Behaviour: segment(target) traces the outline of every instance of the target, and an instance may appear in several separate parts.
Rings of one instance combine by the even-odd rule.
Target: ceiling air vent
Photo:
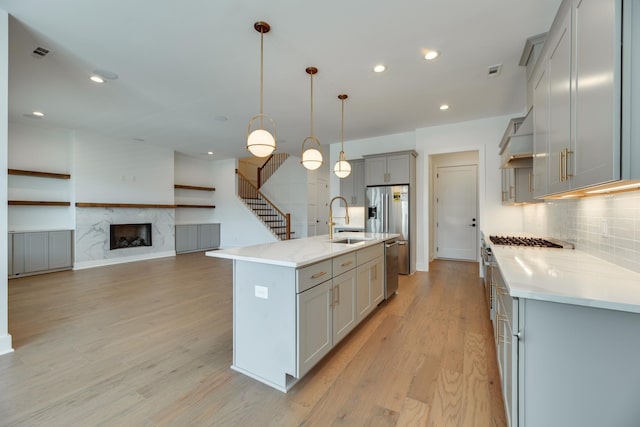
[[[37,57],[41,58],[46,56],[50,51],[48,49],[38,46],[33,50],[32,54]]]
[[[502,64],[499,64],[495,65],[488,67],[487,77],[489,78],[493,78],[496,77],[500,74],[502,66]]]

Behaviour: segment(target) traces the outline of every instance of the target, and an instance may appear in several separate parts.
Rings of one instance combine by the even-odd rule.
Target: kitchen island
[[[233,259],[233,369],[284,392],[288,390],[317,363],[360,322],[366,318],[384,298],[384,242],[399,236],[391,233],[341,233],[331,241],[327,235],[207,252],[206,256]]]
[[[623,268],[578,250],[509,246],[490,244],[496,264],[491,274],[495,312],[494,327],[496,350],[508,424],[514,426],[575,425],[593,427],[605,425],[618,426],[637,425],[640,415],[637,399],[640,389],[640,284],[640,274]]]

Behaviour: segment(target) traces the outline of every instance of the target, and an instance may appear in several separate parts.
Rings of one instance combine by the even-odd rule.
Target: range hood
[[[511,168],[532,167],[533,161],[533,116],[531,108],[526,116],[511,119],[499,146],[501,159],[501,168]]]

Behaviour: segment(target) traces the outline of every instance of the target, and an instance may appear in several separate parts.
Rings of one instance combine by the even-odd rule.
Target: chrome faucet
[[[332,198],[329,205],[329,240],[333,240],[333,227],[335,224],[333,221],[333,216],[332,205],[335,199],[341,199],[344,201],[345,209],[345,216],[343,217],[345,220],[345,224],[349,224],[348,204],[345,198],[341,196],[337,196],[333,198]]]

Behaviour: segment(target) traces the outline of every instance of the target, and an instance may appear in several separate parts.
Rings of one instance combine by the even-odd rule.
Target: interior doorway
[[[478,215],[478,151],[451,153],[432,156],[431,160],[432,190],[432,215],[431,234],[432,258],[439,258],[469,261],[476,261],[478,256],[478,233],[480,221]]]

